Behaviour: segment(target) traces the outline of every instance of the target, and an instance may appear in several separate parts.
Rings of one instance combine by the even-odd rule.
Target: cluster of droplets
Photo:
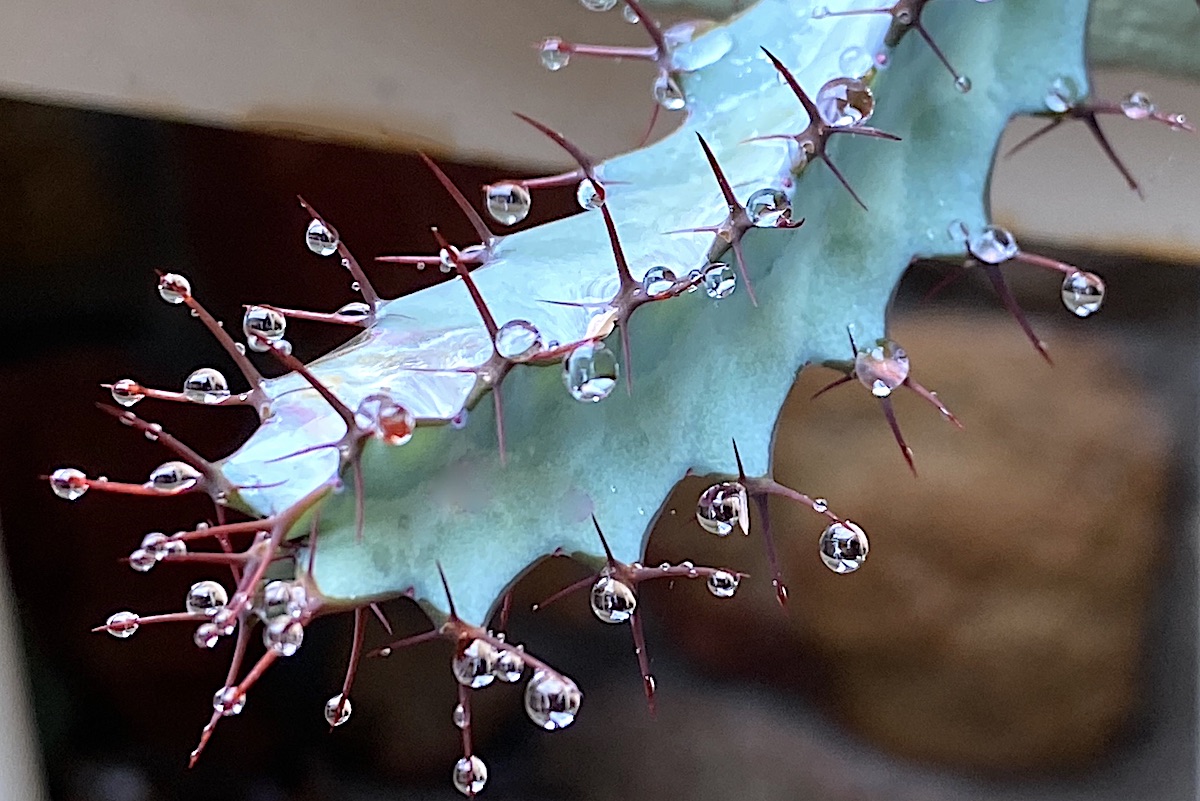
[[[133,551],[128,558],[128,562],[131,568],[138,572],[147,572],[159,562],[170,557],[182,555],[187,553],[186,543],[181,539],[170,537],[160,532],[150,532],[144,536],[138,548]]]

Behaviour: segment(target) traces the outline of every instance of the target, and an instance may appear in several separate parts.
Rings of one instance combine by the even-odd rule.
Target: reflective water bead
[[[992,225],[987,225],[976,234],[970,236],[968,240],[968,248],[973,256],[983,262],[991,264],[1000,264],[1013,258],[1018,253],[1018,246],[1013,234],[1003,227]]]
[[[200,472],[187,463],[179,461],[171,461],[162,464],[151,472],[148,483],[154,489],[166,492],[182,492],[195,486],[202,476]]]
[[[235,631],[238,620],[237,615],[234,611],[226,607],[217,612],[212,621],[218,632],[222,636],[229,636]]]
[[[700,494],[697,506],[696,515],[698,522],[705,531],[723,537],[732,532],[735,524],[745,533],[749,531],[748,504],[748,495],[745,487],[737,482],[722,482],[710,486]]]
[[[811,15],[813,19],[825,19],[830,14],[828,7],[823,5],[818,5],[813,8]]]
[[[269,582],[264,586],[262,594],[261,605],[256,605],[256,610],[264,620],[269,621],[285,615],[289,615],[289,605],[292,599],[292,586],[290,582],[282,580],[274,580]]]
[[[868,73],[874,64],[874,60],[869,52],[857,46],[851,46],[842,52],[839,58],[839,66],[843,74],[851,78],[859,78]]]
[[[670,269],[664,266],[652,266],[645,274],[642,280],[642,290],[647,295],[653,297],[665,294],[671,290],[676,281],[676,276]]]
[[[582,402],[598,402],[609,396],[616,385],[619,375],[619,367],[615,354],[601,342],[584,342],[571,351],[564,359],[564,381],[572,398]]]
[[[1078,85],[1074,79],[1067,76],[1060,76],[1053,81],[1045,97],[1045,104],[1048,110],[1055,113],[1064,113],[1073,107],[1079,99],[1080,94]]]
[[[748,199],[745,207],[750,220],[755,227],[776,227],[790,216],[791,207],[789,199],[783,191],[772,188],[764,188],[756,191]]]
[[[1061,295],[1064,306],[1075,315],[1081,318],[1086,318],[1100,309],[1105,297],[1105,285],[1103,280],[1098,276],[1089,272],[1077,271],[1066,276],[1062,285]]]
[[[287,321],[285,316],[273,309],[260,306],[251,306],[246,309],[243,319],[243,331],[250,349],[259,352],[264,352],[269,348],[269,344],[281,340],[286,333]],[[259,337],[264,338],[268,343],[262,342]]]
[[[112,385],[110,391],[114,401],[123,407],[131,407],[143,399],[145,395],[139,384],[131,379],[120,379]]]
[[[457,790],[468,797],[472,797],[482,791],[486,784],[488,776],[487,767],[480,758],[473,756],[460,758],[454,766],[452,777],[453,783]]]
[[[386,444],[394,446],[404,445],[411,440],[416,428],[416,418],[413,412],[405,406],[389,400],[380,401],[374,422],[376,433]]]
[[[465,727],[467,720],[465,709],[461,703],[455,705],[453,712],[452,719],[455,726],[460,729],[466,728]]]
[[[302,645],[304,637],[304,629],[302,624],[289,615],[282,615],[269,621],[263,629],[263,642],[266,647],[281,656],[289,657],[295,654]]]
[[[153,552],[142,548],[138,548],[131,553],[128,559],[130,567],[138,572],[146,572],[153,568],[158,560]]]
[[[461,684],[473,689],[477,689],[488,686],[495,679],[494,670],[498,655],[497,650],[489,643],[480,639],[475,639],[464,648],[456,651],[452,659],[452,669],[456,680]]]
[[[717,570],[710,575],[707,581],[707,587],[710,593],[716,597],[721,598],[728,598],[733,596],[736,592],[740,583],[740,579],[736,574],[723,570]]]
[[[598,209],[602,204],[600,196],[595,187],[590,179],[584,178],[580,182],[577,188],[576,195],[576,200],[578,204],[583,210],[588,211]]]
[[[524,672],[525,662],[519,651],[506,649],[500,651],[493,670],[494,675],[501,681],[507,683],[514,683],[520,680]]]
[[[540,58],[543,65],[549,71],[557,71],[567,66],[570,60],[570,52],[562,47],[563,41],[555,36],[544,40],[539,48]]]
[[[160,532],[150,532],[143,537],[139,547],[154,554],[157,560],[161,560],[167,553],[168,536]]]
[[[185,602],[186,611],[192,614],[202,613],[210,616],[214,615],[228,603],[228,595],[224,587],[218,582],[210,580],[203,580],[193,584],[188,591]]]
[[[538,329],[531,323],[525,320],[517,319],[506,322],[498,329],[495,342],[496,351],[501,357],[515,361],[522,361],[534,355],[542,349],[542,338]]]
[[[823,498],[817,498],[813,500],[813,510],[818,513],[825,513],[828,509],[828,501]]]
[[[82,471],[72,468],[61,468],[54,471],[49,478],[50,485],[54,494],[60,498],[72,501],[76,500],[87,492],[89,486],[86,476]]]
[[[196,646],[202,649],[212,649],[218,644],[220,636],[220,632],[217,626],[210,622],[206,622],[199,625],[195,631],[193,637],[193,641]]]
[[[238,691],[237,687],[223,687],[216,692],[213,699],[213,710],[224,716],[236,716],[242,712],[246,703],[246,696]]]
[[[350,719],[352,712],[352,701],[348,698],[343,699],[343,695],[340,693],[327,700],[324,706],[324,717],[326,721],[330,726],[337,727],[343,725]]]
[[[637,599],[633,589],[623,582],[606,575],[598,578],[591,590],[590,603],[594,615],[602,622],[616,624],[627,622],[636,609]]]
[[[910,361],[905,350],[897,343],[889,339],[881,339],[871,348],[856,353],[854,369],[855,376],[875,397],[886,398],[907,379],[910,371]]]
[[[720,262],[716,262],[709,265],[705,270],[702,276],[702,283],[706,294],[711,298],[717,300],[729,297],[736,290],[737,280],[736,273],[730,265]]]
[[[337,310],[337,314],[343,317],[359,320],[364,319],[370,316],[372,312],[370,305],[364,302],[359,301],[355,301],[346,304]]]
[[[669,73],[664,71],[659,73],[653,86],[653,94],[656,101],[662,108],[671,111],[683,110],[686,106],[686,100],[682,88],[676,79]]]
[[[163,300],[174,305],[182,303],[191,293],[190,282],[184,276],[173,273],[166,273],[159,278],[158,291]]]
[[[183,393],[187,399],[193,402],[205,404],[218,404],[229,398],[230,394],[227,380],[221,372],[213,368],[199,368],[191,373],[184,382]]]
[[[305,237],[306,245],[310,251],[320,256],[325,257],[332,255],[338,250],[339,238],[337,232],[318,219],[313,219],[307,227]]]
[[[499,223],[511,226],[524,220],[529,214],[531,207],[531,195],[527,188],[520,184],[507,182],[486,186],[485,191],[485,206],[490,216]]]
[[[962,93],[968,93],[972,88],[972,83],[968,76],[964,75],[960,75],[955,80],[955,88]]]
[[[119,639],[125,639],[134,635],[139,627],[139,616],[129,611],[120,611],[109,616],[105,624],[105,630],[111,635]]]
[[[872,116],[874,108],[874,98],[872,92],[865,82],[857,78],[843,78],[832,79],[820,88],[816,96],[815,101],[820,115],[827,124],[834,127],[849,127],[865,122]]]
[[[640,19],[636,11],[630,6],[627,4],[623,7],[622,15],[626,22],[633,24],[639,23]]]
[[[536,670],[527,685],[524,700],[525,710],[530,719],[538,726],[549,731],[559,730],[568,726],[575,721],[582,699],[582,694],[574,682],[558,674],[543,670]]]
[[[1121,110],[1127,118],[1134,120],[1144,119],[1152,115],[1157,110],[1149,95],[1142,91],[1134,91],[1121,101]]]
[[[588,10],[601,12],[608,11],[616,6],[618,0],[580,0],[582,6]]]
[[[850,573],[860,568],[867,558],[869,547],[867,537],[863,530],[850,520],[833,523],[824,530],[820,538],[819,546],[821,559],[828,568],[838,574]]]

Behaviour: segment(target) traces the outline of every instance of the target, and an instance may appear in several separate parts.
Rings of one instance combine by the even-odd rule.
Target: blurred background
[[[831,576],[816,559],[817,520],[783,505],[773,510],[792,598],[781,612],[765,580],[747,581],[734,601],[717,602],[698,586],[647,586],[641,595],[660,693],[657,721],[647,715],[627,630],[597,624],[581,597],[533,616],[528,606],[586,573],[565,560],[550,560],[518,587],[511,634],[575,676],[588,698],[577,725],[551,736],[530,727],[512,686],[480,692],[475,709],[477,749],[491,768],[486,797],[501,799],[785,798],[859,801],[1188,799],[1197,797],[1196,676],[1197,344],[1200,340],[1200,145],[1195,137],[1117,119],[1105,128],[1147,192],[1145,203],[1130,192],[1081,126],[1067,126],[998,168],[992,186],[995,214],[1028,248],[1099,272],[1109,283],[1104,312],[1081,322],[1062,309],[1053,277],[1015,266],[1007,274],[1056,363],[1048,368],[984,284],[967,279],[926,300],[948,265],[915,264],[898,291],[892,327],[920,374],[967,424],[957,433],[923,405],[900,397],[897,408],[922,475],[909,476],[874,402],[851,389],[808,400],[831,375],[807,370],[785,408],[776,449],[776,477],[843,510],[873,535],[869,566],[852,577]],[[306,251],[300,193],[322,212],[364,263],[380,253],[431,251],[430,225],[466,241],[471,230],[413,151],[434,152],[460,187],[561,169],[556,151],[507,115],[515,108],[563,128],[597,156],[634,146],[651,117],[650,74],[642,64],[579,63],[549,75],[529,46],[545,35],[641,45],[643,33],[616,14],[590,14],[570,0],[346,2],[335,13],[318,2],[207,4],[113,0],[102,12],[73,3],[12,0],[0,41],[0,337],[0,546],[0,689],[8,703],[0,741],[0,798],[90,801],[456,798],[448,773],[459,753],[448,645],[434,644],[363,665],[351,722],[331,736],[319,711],[339,686],[349,643],[349,620],[317,621],[297,658],[272,669],[240,717],[225,721],[197,769],[185,766],[228,662],[227,646],[201,653],[180,628],[145,629],[127,644],[87,631],[118,609],[175,609],[198,570],[135,574],[118,562],[150,530],[184,526],[210,513],[195,499],[58,501],[36,477],[64,464],[130,481],[164,460],[164,451],[94,410],[104,383],[128,375],[150,386],[173,387],[196,365],[226,363],[209,336],[156,298],[154,268],[180,270],[219,319],[238,321],[243,302],[331,310],[352,299],[344,275]],[[716,540],[690,522],[701,482],[685,482],[666,508],[645,561],[693,559],[767,575],[757,538]],[[146,413],[210,458],[231,452],[256,424],[249,411],[158,405]],[[1145,88],[1163,108],[1200,116],[1200,90],[1185,78],[1109,69],[1097,73],[1097,95],[1114,98]],[[336,327],[294,322],[296,355],[309,360],[346,338]],[[406,294],[442,276],[367,266],[383,295]],[[537,198],[527,226],[574,210],[572,191]],[[424,618],[405,602],[386,609],[400,634],[422,630]],[[1004,141],[1011,145],[1035,126],[1018,120]],[[656,137],[679,123],[664,116]]]

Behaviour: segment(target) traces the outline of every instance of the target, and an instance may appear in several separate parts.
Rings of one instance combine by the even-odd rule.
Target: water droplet
[[[1134,91],[1121,101],[1121,109],[1127,118],[1134,120],[1144,119],[1154,114],[1157,110],[1149,95],[1142,91]]]
[[[625,583],[606,575],[601,575],[592,587],[590,598],[591,609],[597,618],[603,622],[615,624],[627,622],[635,611],[637,604],[637,599],[633,590]]]
[[[1104,300],[1105,292],[1105,285],[1103,280],[1093,273],[1077,271],[1067,275],[1062,285],[1061,295],[1064,306],[1075,315],[1081,318],[1086,318],[1099,310]]]
[[[357,292],[361,291],[362,287],[361,283],[357,280],[351,282],[350,287],[352,291]]]
[[[645,274],[642,281],[643,292],[650,297],[654,297],[668,293],[673,287],[676,281],[676,276],[669,268],[660,265],[651,267]]]
[[[850,521],[834,522],[824,530],[820,538],[820,555],[825,565],[835,573],[843,574],[855,571],[865,562],[869,549],[867,537],[861,528]]]
[[[872,55],[861,47],[851,46],[842,52],[839,58],[839,66],[843,75],[853,78],[859,78],[869,72],[875,62]]]
[[[186,611],[192,614],[202,613],[211,617],[228,604],[228,596],[224,587],[218,582],[210,580],[203,580],[193,584],[188,591],[185,602]]]
[[[495,342],[496,351],[501,357],[514,361],[523,361],[538,353],[542,348],[542,339],[539,330],[531,323],[525,320],[516,319],[508,321],[498,329]]]
[[[275,348],[277,351],[285,356],[291,355],[293,351],[293,347],[291,342],[285,339],[280,339],[275,344]]]
[[[570,52],[563,47],[563,41],[555,36],[544,40],[539,50],[541,62],[546,69],[553,72],[560,70],[569,64],[570,58]]]
[[[255,610],[264,622],[290,615],[288,606],[292,601],[292,583],[282,580],[275,580],[267,583],[262,590],[262,597],[255,606]]]
[[[640,19],[637,13],[633,8],[626,4],[623,9],[622,15],[625,21],[632,24],[636,24],[640,22]]]
[[[212,622],[221,636],[228,636],[234,633],[237,623],[237,614],[232,610],[227,607],[217,612],[213,618]]]
[[[295,654],[302,645],[304,637],[304,629],[302,624],[290,615],[281,615],[267,622],[263,631],[263,641],[265,646],[279,655],[285,657],[289,657]]]
[[[905,350],[897,343],[889,339],[882,339],[877,341],[874,347],[861,350],[856,354],[854,369],[856,378],[873,393],[875,397],[886,398],[908,378],[910,367],[910,361]]]
[[[359,301],[355,301],[346,304],[337,310],[337,314],[343,317],[350,318],[357,320],[363,320],[370,317],[372,312],[370,305],[364,302]]]
[[[557,674],[544,670],[536,670],[527,685],[524,700],[526,713],[535,724],[548,731],[558,730],[569,726],[576,718],[583,696],[573,681]]]
[[[739,577],[735,574],[724,570],[717,570],[710,575],[707,581],[707,587],[710,593],[716,597],[721,598],[730,598],[735,594],[738,588],[740,581]]]
[[[527,188],[517,183],[505,182],[485,186],[485,207],[492,218],[503,225],[511,226],[524,220],[529,214],[531,207],[531,195]]]
[[[460,729],[464,729],[467,721],[465,709],[461,703],[456,705],[453,711],[452,719],[456,727]]]
[[[500,681],[507,683],[514,683],[520,680],[525,670],[525,661],[518,650],[500,650],[493,672]]]
[[[741,528],[744,534],[749,533],[748,496],[745,486],[737,482],[722,482],[710,486],[700,494],[697,506],[696,515],[698,522],[705,531],[723,537],[731,533],[735,525]]]
[[[875,101],[872,92],[865,82],[857,78],[843,78],[832,79],[820,88],[816,96],[815,103],[822,118],[828,125],[835,127],[849,127],[866,122],[873,114]]]
[[[206,622],[199,625],[195,631],[193,637],[193,641],[196,646],[202,649],[212,649],[219,643],[220,633],[217,626],[210,622]]]
[[[731,266],[721,262],[716,262],[709,265],[705,270],[702,277],[702,282],[705,292],[711,299],[718,300],[729,297],[736,290],[737,282],[736,274]]]
[[[334,254],[338,250],[339,238],[337,232],[318,219],[312,219],[306,230],[305,241],[309,250],[319,256],[326,257]]]
[[[1048,110],[1055,113],[1064,113],[1073,107],[1079,99],[1080,94],[1078,85],[1073,78],[1066,76],[1059,76],[1052,83],[1045,97],[1045,104]]]
[[[234,346],[236,350],[237,350],[239,354],[245,355],[246,351],[246,345],[241,342],[236,342]]]
[[[813,510],[819,513],[825,513],[828,509],[828,501],[823,498],[816,498],[813,502]]]
[[[343,695],[340,693],[327,700],[324,706],[324,717],[326,721],[330,726],[337,727],[343,725],[350,719],[352,712],[352,701],[348,698],[343,699]]]
[[[667,72],[661,71],[656,79],[653,88],[653,94],[656,101],[662,108],[671,111],[676,111],[684,109],[686,105],[686,100],[682,88],[674,76]]]
[[[119,380],[113,384],[110,391],[114,401],[123,407],[131,407],[143,399],[145,396],[139,384],[131,379],[126,378]]]
[[[143,548],[138,548],[131,553],[128,559],[131,568],[138,572],[146,572],[153,568],[158,560],[154,552]]]
[[[597,210],[602,204],[601,197],[590,179],[584,177],[579,184],[576,193],[576,199],[579,206],[586,211]]]
[[[86,476],[82,471],[72,468],[61,468],[54,471],[51,475],[49,480],[53,493],[60,498],[71,501],[76,500],[85,494],[89,487]]]
[[[972,81],[965,75],[959,75],[955,81],[955,88],[961,93],[968,93],[972,88]]]
[[[764,188],[756,191],[749,197],[746,203],[746,212],[753,225],[757,227],[776,227],[786,222],[790,219],[791,208],[789,199],[783,191],[772,188]]]
[[[213,709],[223,716],[235,716],[241,713],[245,707],[246,699],[245,695],[239,693],[236,687],[224,687],[216,692],[213,699]]]
[[[250,349],[259,352],[264,352],[269,349],[269,342],[276,342],[282,339],[286,333],[287,321],[285,316],[273,309],[260,306],[250,306],[245,311],[242,327]],[[265,338],[268,342],[262,342],[259,337]]]
[[[477,689],[488,686],[495,678],[494,672],[499,652],[489,643],[480,639],[475,639],[463,649],[457,650],[452,659],[452,668],[455,678],[460,684],[473,689]]]
[[[455,765],[452,777],[455,788],[464,795],[472,797],[482,791],[486,784],[488,776],[487,766],[477,756],[473,756],[460,758]]]
[[[166,273],[159,278],[158,291],[163,300],[171,304],[176,305],[184,302],[185,298],[189,297],[191,293],[190,282],[184,276],[173,273]]]
[[[377,436],[387,444],[393,446],[401,446],[410,441],[415,431],[417,421],[413,412],[405,406],[394,401],[389,396],[379,394],[366,397],[358,408],[357,415],[365,420],[361,425],[365,428],[372,428]]]
[[[153,470],[150,475],[147,483],[151,488],[165,492],[182,492],[193,488],[203,475],[189,464],[179,461],[171,461],[162,464]]]
[[[584,342],[572,350],[564,359],[564,381],[572,397],[581,402],[598,402],[608,397],[616,385],[619,375],[619,367],[615,354],[601,342]]]
[[[229,398],[230,394],[227,380],[221,372],[213,368],[199,368],[190,374],[184,382],[183,393],[187,399],[195,403],[208,404],[218,404]]]
[[[588,10],[601,12],[608,11],[616,6],[618,0],[580,0],[582,6]]]
[[[139,616],[129,611],[120,611],[109,616],[105,625],[105,630],[111,635],[119,639],[125,639],[134,635],[139,627]]]
[[[971,254],[980,261],[991,264],[1000,264],[1013,258],[1018,253],[1018,245],[1012,233],[1002,227],[994,225],[987,225],[976,234],[970,236],[968,242],[968,248]]]

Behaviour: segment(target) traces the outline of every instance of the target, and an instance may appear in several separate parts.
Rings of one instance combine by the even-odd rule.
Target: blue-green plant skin
[[[1000,135],[1011,115],[1044,111],[1047,89],[1062,76],[1087,89],[1083,47],[1087,0],[933,0],[923,21],[974,88],[964,94],[918,36],[905,36],[872,82],[877,104],[871,125],[902,137],[900,142],[837,136],[828,151],[871,210],[860,209],[823,163],[814,163],[794,177],[793,216],[807,220],[798,230],[754,229],[745,237],[746,257],[760,305],[753,307],[744,288],[716,303],[700,292],[645,306],[631,320],[633,395],[620,386],[602,403],[580,403],[568,396],[559,366],[517,366],[503,383],[508,464],[500,465],[491,397],[476,405],[465,427],[420,426],[410,442],[397,448],[371,441],[363,452],[366,523],[361,542],[355,537],[355,495],[350,484],[321,503],[314,585],[332,610],[411,592],[439,620],[447,609],[436,566],[442,564],[462,619],[483,624],[504,590],[532,564],[558,550],[596,561],[601,551],[588,516],[594,510],[619,561],[637,562],[664,500],[684,473],[734,474],[732,439],[736,439],[749,475],[767,474],[777,413],[799,370],[807,364],[849,362],[848,329],[860,343],[885,337],[889,298],[914,257],[963,256],[962,246],[946,233],[956,220],[974,231],[988,223],[988,181]],[[659,263],[682,275],[704,265],[713,236],[664,232],[721,222],[727,211],[697,142],[696,131],[710,143],[740,198],[792,176],[789,148],[742,141],[758,135],[800,132],[807,117],[759,49],[765,46],[787,63],[810,94],[839,73],[839,55],[851,46],[876,53],[891,21],[886,15],[812,19],[813,2],[765,0],[706,36],[729,36],[730,52],[708,67],[682,77],[690,108],[688,124],[661,142],[603,165],[609,204],[635,277]],[[373,328],[310,367],[352,409],[366,395],[385,390],[421,417],[449,418],[458,411],[475,377],[453,370],[485,362],[492,348],[460,278],[386,304]],[[548,341],[580,339],[593,312],[542,301],[606,302],[617,288],[616,270],[601,215],[591,211],[503,238],[474,277],[498,322],[520,318],[533,322]],[[276,514],[338,473],[335,449],[268,461],[342,436],[344,424],[302,378],[293,374],[267,382],[275,414],[221,469],[235,485],[286,483],[240,493],[236,503],[255,515]],[[852,518],[854,498],[832,500]],[[310,533],[307,517],[291,530],[296,537]],[[564,119],[544,121],[571,136]],[[921,354],[913,353],[914,374],[920,376]]]

